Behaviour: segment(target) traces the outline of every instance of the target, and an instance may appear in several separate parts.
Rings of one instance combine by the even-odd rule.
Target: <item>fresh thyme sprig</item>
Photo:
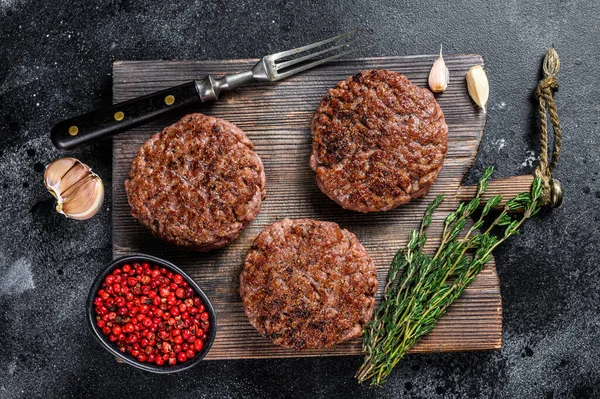
[[[450,305],[462,294],[467,285],[473,281],[491,257],[492,251],[513,234],[518,234],[521,224],[539,211],[538,203],[542,190],[540,178],[535,178],[529,193],[521,193],[507,202],[502,211],[484,232],[478,230],[483,227],[485,218],[491,210],[502,202],[502,196],[491,197],[484,206],[479,217],[464,234],[468,219],[479,207],[493,169],[489,167],[484,173],[479,182],[476,196],[469,203],[461,203],[456,210],[446,217],[440,245],[433,256],[422,252],[427,239],[426,230],[433,220],[433,214],[444,198],[440,195],[427,207],[419,229],[411,232],[405,250],[399,250],[393,260],[388,273],[383,299],[372,320],[365,328],[363,339],[363,349],[366,355],[362,365],[355,376],[361,384],[369,379],[371,386],[381,385],[396,365],[419,339],[431,331]],[[498,236],[491,231],[498,226],[504,226],[504,233]],[[510,212],[523,208],[521,218],[514,218]]]

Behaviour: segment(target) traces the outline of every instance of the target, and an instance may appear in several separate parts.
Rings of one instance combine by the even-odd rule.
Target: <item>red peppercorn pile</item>
[[[97,325],[111,342],[115,343],[121,352],[130,354],[140,362],[158,365],[183,363],[192,358],[202,351],[209,327],[209,316],[201,300],[181,275],[148,263],[135,263],[131,265],[126,264],[116,269],[106,277],[94,300]]]

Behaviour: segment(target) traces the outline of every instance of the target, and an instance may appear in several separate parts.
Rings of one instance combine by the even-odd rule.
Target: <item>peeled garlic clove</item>
[[[44,182],[48,190],[56,197],[58,202],[56,207],[57,211],[70,218],[81,220],[88,219],[98,212],[101,207],[104,196],[104,188],[101,179],[95,174],[91,170],[87,165],[74,158],[63,158],[55,161],[47,166],[44,176]]]
[[[444,92],[449,82],[449,73],[448,69],[445,64],[442,54],[442,50],[440,47],[440,54],[438,58],[434,63],[430,71],[428,82],[430,88],[432,92]]]
[[[475,103],[480,107],[486,112],[486,108],[485,107],[488,100],[489,94],[489,83],[485,72],[482,66],[478,65],[470,68],[466,75],[466,80],[469,94]]]
[[[100,178],[94,174],[90,174],[72,185],[68,190],[63,193],[63,202],[57,205],[57,210],[70,218],[78,220],[85,220],[95,215],[102,206],[104,195],[104,191],[103,184]]]

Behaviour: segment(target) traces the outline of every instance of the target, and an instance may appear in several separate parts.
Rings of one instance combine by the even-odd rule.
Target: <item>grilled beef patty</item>
[[[363,326],[368,322],[372,315],[377,287],[377,273],[373,262],[354,234],[340,227],[335,223],[305,219],[295,220],[285,219],[271,225],[258,235],[245,260],[240,277],[240,292],[245,311],[251,323],[261,335],[282,346],[297,349],[327,347],[361,335]]]
[[[188,115],[149,139],[140,149],[131,166],[129,178],[124,184],[133,215],[158,238],[168,243],[191,250],[206,251],[224,246],[237,238],[240,232],[259,212],[262,200],[265,196],[265,176],[261,159],[253,150],[253,145],[244,132],[231,123],[221,119],[197,113]]]
[[[390,210],[426,194],[441,169],[447,149],[447,127],[443,113],[431,92],[411,84],[406,77],[396,72],[381,70],[364,71],[341,82],[334,88],[330,89],[321,101],[313,118],[311,131],[313,140],[310,166],[316,173],[317,184],[325,194],[345,208],[361,212],[373,212]]]

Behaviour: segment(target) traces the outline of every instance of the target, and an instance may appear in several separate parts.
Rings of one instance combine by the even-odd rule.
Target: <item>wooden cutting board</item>
[[[449,125],[449,148],[443,169],[428,195],[392,211],[365,215],[345,210],[322,194],[316,185],[314,173],[308,166],[311,141],[310,134],[311,117],[325,91],[347,77],[365,69],[387,69],[403,73],[415,84],[426,87],[429,70],[436,56],[391,57],[345,60],[323,66],[274,84],[255,84],[224,95],[220,101],[193,110],[229,120],[246,132],[264,163],[267,182],[267,196],[257,217],[234,243],[223,249],[205,253],[182,252],[165,245],[152,237],[131,215],[124,189],[131,161],[140,147],[150,136],[184,115],[179,114],[138,128],[113,138],[113,250],[114,257],[139,252],[165,258],[186,270],[205,291],[215,306],[218,323],[217,337],[207,359],[229,359],[344,355],[361,353],[361,340],[356,339],[328,349],[296,351],[279,347],[259,335],[249,323],[243,311],[239,294],[239,274],[243,259],[257,234],[268,225],[283,218],[310,218],[336,222],[357,235],[378,267],[379,299],[389,265],[396,251],[406,245],[408,232],[418,227],[425,208],[436,194],[445,194],[447,198],[435,215],[429,234],[428,251],[438,246],[443,217],[457,206],[463,177],[475,158],[485,125],[485,116],[469,98],[464,77],[470,66],[484,63],[480,55],[446,55],[445,59],[450,72],[450,84],[446,92],[436,96]],[[502,308],[498,277],[493,259],[431,332],[414,347],[413,352],[453,351],[496,349],[501,347]],[[113,100],[120,102],[211,74],[219,75],[249,70],[257,59],[217,61],[118,61],[113,64]]]

